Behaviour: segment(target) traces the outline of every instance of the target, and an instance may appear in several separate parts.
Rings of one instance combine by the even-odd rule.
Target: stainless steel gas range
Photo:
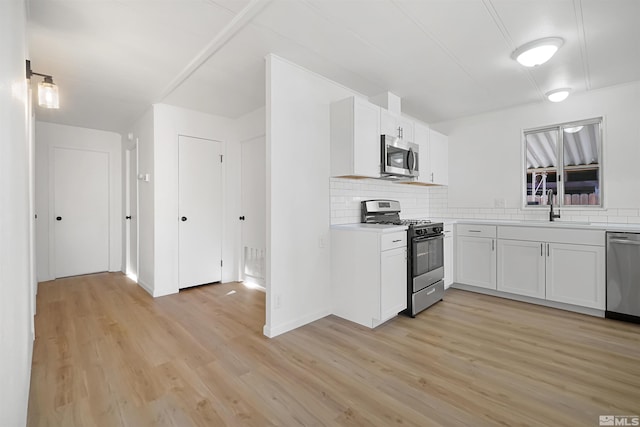
[[[444,246],[443,223],[434,223],[428,220],[400,220],[400,205],[398,201],[388,200],[369,200],[361,202],[361,223],[368,223],[408,225],[407,248],[407,307],[405,314],[414,317],[420,312],[443,299],[444,293]]]

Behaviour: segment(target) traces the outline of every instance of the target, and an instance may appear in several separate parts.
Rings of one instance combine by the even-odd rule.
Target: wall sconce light
[[[52,76],[33,72],[31,68],[30,60],[26,60],[26,77],[30,80],[32,75],[44,77],[44,80],[38,84],[38,105],[45,108],[54,109],[59,109],[59,98],[58,87],[54,84]]]

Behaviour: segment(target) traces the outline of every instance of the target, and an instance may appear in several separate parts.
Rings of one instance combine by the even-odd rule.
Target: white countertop
[[[620,232],[635,232],[640,233],[640,224],[609,223],[599,222],[588,223],[584,222],[558,221],[522,220],[502,220],[480,219],[449,219],[440,220],[445,223],[472,224],[499,225],[506,226],[538,227],[547,228],[564,228],[577,229],[598,230]]]
[[[361,231],[383,233],[397,232],[402,231],[406,231],[408,227],[405,225],[379,224],[351,223],[353,224],[346,224],[332,225],[331,227],[332,229],[352,231]]]

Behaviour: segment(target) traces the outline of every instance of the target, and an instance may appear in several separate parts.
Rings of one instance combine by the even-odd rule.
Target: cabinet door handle
[[[399,239],[397,240],[393,240],[392,243],[395,243],[400,242],[403,240]]]
[[[549,250],[549,245],[547,242],[547,257],[549,257],[550,253],[549,254],[550,248]]]
[[[540,246],[540,256],[543,256],[543,243],[541,243]]]
[[[469,230],[469,232],[479,233],[482,231],[480,230]]]
[[[495,240],[492,239],[492,251],[496,250],[495,249]]]
[[[431,182],[434,182],[434,174],[432,171],[431,176]]]

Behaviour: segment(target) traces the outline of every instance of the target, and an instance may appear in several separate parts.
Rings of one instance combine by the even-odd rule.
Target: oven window
[[[413,243],[413,276],[416,277],[428,272],[435,270],[443,266],[443,236],[436,236],[423,240],[415,239]]]

